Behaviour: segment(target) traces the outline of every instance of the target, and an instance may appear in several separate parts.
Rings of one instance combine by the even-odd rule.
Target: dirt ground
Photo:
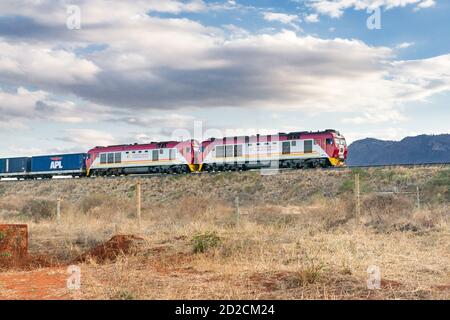
[[[0,300],[51,300],[72,299],[74,298],[73,294],[66,289],[67,270],[63,267],[57,268],[47,268],[28,271],[17,271],[0,273]]]
[[[276,176],[261,176],[254,173],[226,173],[213,175],[147,178],[142,184],[143,203],[140,230],[136,218],[135,179],[82,179],[50,181],[0,182],[0,222],[5,223],[27,224],[29,229],[29,255],[18,265],[0,268],[0,299],[299,299],[450,299],[450,170],[385,169],[361,172],[361,216],[356,226],[352,172],[310,171],[287,172]],[[81,290],[67,289],[68,267],[74,264],[81,268]],[[368,266],[378,266],[381,271],[381,288],[376,290],[368,290]],[[61,221],[55,219],[56,199],[63,195],[65,199],[62,204]],[[415,189],[420,183],[421,207],[417,208]],[[237,216],[235,195],[239,196],[239,217]],[[409,191],[402,195],[391,190]]]

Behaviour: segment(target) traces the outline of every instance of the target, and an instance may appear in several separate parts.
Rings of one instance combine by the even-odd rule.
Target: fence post
[[[417,203],[417,209],[419,210],[421,209],[420,194],[420,190],[419,186],[416,187]]]
[[[138,228],[140,232],[141,230],[141,182],[139,179],[136,184],[136,192],[137,210],[137,216]]]
[[[239,226],[240,222],[240,214],[239,201],[239,197],[237,197],[239,196],[235,197],[235,208],[236,222],[236,226]]]
[[[58,198],[57,200],[56,217],[57,222],[60,223],[61,217],[61,198]]]
[[[355,219],[355,223],[357,228],[359,227],[359,223],[361,210],[360,203],[360,177],[359,173],[356,173],[355,176],[355,194],[356,206]]]

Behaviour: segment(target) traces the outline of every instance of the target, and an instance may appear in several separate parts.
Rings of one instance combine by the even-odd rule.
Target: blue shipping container
[[[69,174],[74,173],[84,172],[86,167],[85,162],[87,155],[83,153],[81,154],[74,154],[52,155],[32,157],[31,164],[31,171],[33,174],[40,173],[65,173]]]
[[[31,163],[31,158],[25,157],[21,157],[17,158],[10,158],[0,159],[0,174],[11,174],[24,173],[29,172]]]

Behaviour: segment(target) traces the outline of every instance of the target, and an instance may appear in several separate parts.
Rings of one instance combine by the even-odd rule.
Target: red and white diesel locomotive
[[[344,165],[347,155],[347,147],[345,139],[337,130],[326,130],[319,132],[302,132],[282,133],[275,135],[264,135],[229,137],[219,139],[211,138],[199,144],[194,140],[183,141],[155,142],[148,144],[139,144],[97,147],[88,152],[86,163],[86,176],[93,176],[156,173],[179,173],[203,171],[244,170],[269,167],[292,168],[308,168],[338,166]]]
[[[199,171],[243,170],[268,167],[291,168],[311,168],[320,167],[339,166],[344,164],[347,157],[347,146],[344,137],[338,132],[334,130],[328,130],[321,132],[303,132],[281,133],[274,135],[264,135],[231,137],[227,137],[220,139],[212,139],[202,142],[200,152]]]
[[[0,159],[0,178],[33,179],[48,179],[57,176],[65,176],[70,175],[74,177],[93,176],[113,176],[133,174],[166,173],[183,173],[205,171],[245,170],[261,168],[309,168],[339,166],[344,165],[347,155],[347,147],[345,139],[338,131],[331,130],[316,132],[302,132],[282,133],[275,135],[263,135],[228,137],[217,139],[211,138],[198,144],[197,140],[157,142],[142,144],[119,145],[93,148],[88,153],[49,155],[44,156],[5,158]]]
[[[161,142],[154,142],[147,144],[120,145],[104,147],[96,147],[88,151],[86,163],[86,172],[87,176],[103,176],[131,174],[162,173],[183,173],[195,171],[196,170],[194,155],[199,145],[193,140],[179,142],[175,141]]]

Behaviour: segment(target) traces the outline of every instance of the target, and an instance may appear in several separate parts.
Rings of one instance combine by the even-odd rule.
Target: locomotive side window
[[[304,143],[304,153],[312,153],[313,151],[313,141],[311,140],[305,140]]]
[[[216,149],[216,156],[217,158],[221,158],[225,156],[225,146],[217,146]]]
[[[296,141],[292,141],[292,146],[296,146]]]
[[[175,149],[169,149],[169,160],[174,160],[175,158]]]
[[[163,154],[164,150],[162,149],[160,149],[159,153],[162,154]]]
[[[282,154],[290,154],[291,152],[290,147],[291,145],[289,141],[286,141],[282,143]]]
[[[224,156],[229,157],[233,157],[234,155],[234,146],[232,145],[227,145],[225,151],[226,151],[226,155]]]
[[[105,154],[101,154],[100,157],[100,164],[106,164],[107,162],[107,155]]]
[[[121,163],[121,153],[119,152],[120,153],[115,153],[115,163]]]
[[[242,157],[243,153],[243,146],[241,145],[235,145],[234,148],[234,156],[237,157]]]
[[[109,165],[110,164],[114,163],[114,153],[108,153],[107,157],[107,161]]]
[[[153,150],[152,153],[152,161],[158,161],[159,159],[159,154],[158,150]]]

